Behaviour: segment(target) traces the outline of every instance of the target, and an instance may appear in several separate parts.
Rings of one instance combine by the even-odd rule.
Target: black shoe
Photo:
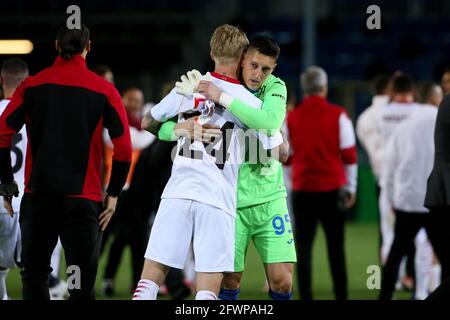
[[[102,285],[102,295],[108,297],[112,297],[115,295],[114,284],[114,280],[112,279],[104,279]]]
[[[170,295],[172,301],[173,300],[181,300],[186,298],[190,296],[191,294],[191,289],[187,286],[183,284],[182,286],[181,286]]]

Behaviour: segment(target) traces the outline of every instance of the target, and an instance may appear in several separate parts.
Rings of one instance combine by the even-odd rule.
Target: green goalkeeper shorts
[[[287,207],[286,198],[282,197],[265,203],[238,209],[236,217],[235,259],[235,272],[240,272],[244,270],[247,250],[251,238],[263,263],[267,264],[271,263],[296,262],[296,253],[293,232]]]

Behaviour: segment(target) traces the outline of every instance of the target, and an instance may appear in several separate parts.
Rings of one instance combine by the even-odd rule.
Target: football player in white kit
[[[192,141],[184,137],[179,139],[171,177],[165,188],[149,240],[143,273],[132,300],[155,300],[158,290],[170,267],[183,269],[191,240],[195,257],[196,285],[196,300],[216,300],[224,273],[234,271],[234,252],[235,220],[238,170],[244,154],[242,137],[238,134],[243,126],[239,120],[222,108],[200,98],[188,98],[176,92],[187,88],[176,88],[149,112],[143,120],[142,127],[155,132],[159,129],[159,124],[177,115],[180,122],[189,116],[187,112],[200,105],[203,112],[199,119],[208,119],[208,124],[220,126],[215,141],[208,145],[198,141]],[[222,25],[216,29],[210,41],[211,57],[215,63],[215,72],[208,74],[209,79],[224,91],[253,107],[258,108],[262,102],[241,85],[237,79],[237,72],[243,52],[248,43],[245,33],[237,28],[229,25]],[[265,149],[271,149],[282,143],[282,136],[278,135],[270,139],[261,139]],[[198,76],[190,72],[189,76],[198,81]]]
[[[381,155],[380,172],[383,172],[387,155],[386,154],[386,148],[393,132],[397,126],[410,116],[420,105],[415,102],[415,88],[413,80],[409,75],[400,74],[394,77],[392,81],[392,99],[391,103],[382,106],[379,111],[376,126],[383,147],[380,149]],[[382,264],[384,265],[387,259],[394,237],[394,233],[395,217],[392,209],[389,203],[388,196],[386,193],[386,189],[382,187],[385,183],[382,176],[380,182],[381,188],[379,202],[382,238],[381,255]]]
[[[19,193],[19,198],[12,202],[4,201],[2,196],[0,199],[0,292],[0,300],[8,300],[6,284],[6,278],[8,273],[8,269],[15,267],[20,263],[21,245],[19,221],[19,209],[22,195],[24,194],[24,163],[27,144],[27,136],[25,127],[23,127],[20,132],[13,136],[11,151],[11,158],[15,183],[18,183]],[[15,90],[19,85],[28,75],[28,66],[22,59],[16,58],[4,60],[1,70],[1,83],[4,94],[4,99],[0,101],[0,115],[4,111],[12,96]]]
[[[408,244],[415,238],[416,251],[415,260],[415,284],[416,290],[415,299],[423,300],[428,296],[430,287],[435,288],[437,284],[432,274],[436,272],[433,266],[433,250],[427,237],[430,226],[430,217],[428,211],[424,206],[427,182],[433,167],[434,157],[434,135],[437,109],[443,97],[441,86],[431,83],[425,85],[421,91],[421,106],[395,129],[391,136],[387,149],[383,175],[384,185],[391,207],[395,209],[396,214],[395,231],[395,237],[386,264],[383,270],[383,277],[380,296],[385,299],[391,298],[401,259],[407,250]],[[425,228],[427,233],[423,234]],[[437,240],[431,243],[436,244]]]

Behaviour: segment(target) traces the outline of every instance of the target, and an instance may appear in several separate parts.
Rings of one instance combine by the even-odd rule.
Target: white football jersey
[[[416,103],[397,103],[393,102],[386,105],[382,106],[379,112],[378,118],[377,129],[380,135],[384,147],[397,126],[411,115],[420,105]]]
[[[244,152],[244,132],[245,126],[233,115],[216,104],[212,117],[207,123],[220,126],[222,131],[222,137],[207,146],[198,141],[192,141],[184,137],[179,139],[172,169],[172,174],[162,194],[162,198],[190,199],[217,207],[234,216],[236,209],[237,184],[239,165],[243,162]],[[174,89],[170,94],[152,109],[152,115],[155,119],[164,121],[171,118],[178,113],[180,123],[189,114],[183,111],[192,110],[193,101],[177,94]],[[211,80],[222,90],[230,95],[255,108],[260,108],[263,103],[240,84],[215,77]],[[262,141],[266,148],[272,148],[274,144],[271,138]]]
[[[419,108],[405,121],[395,129],[387,147],[385,169],[383,173],[383,179],[388,196],[393,207],[399,210],[410,212],[427,212],[428,210],[424,206],[428,178],[433,168],[434,160],[434,137],[435,125],[438,108],[428,105],[424,105]]]
[[[386,160],[388,156],[387,153],[387,146],[394,130],[420,107],[420,105],[416,103],[399,103],[393,102],[388,104],[381,107],[378,116],[378,120],[376,126],[380,139],[381,144],[380,153],[380,160],[381,160],[379,168],[381,173],[385,170]],[[380,180],[380,185],[384,185],[384,181]]]
[[[27,138],[26,129],[24,125],[19,133],[15,134],[12,139],[11,148],[11,159],[14,177],[14,178],[18,185],[19,189],[19,197],[13,197],[12,204],[14,212],[19,212],[21,199],[24,193],[24,176],[25,160],[27,144]],[[9,99],[4,99],[0,101],[0,115],[6,108],[6,107],[10,101]],[[7,212],[3,205],[3,197],[0,197],[0,212]]]

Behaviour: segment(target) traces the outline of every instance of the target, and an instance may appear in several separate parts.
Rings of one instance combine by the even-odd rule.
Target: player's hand
[[[3,204],[5,209],[6,209],[9,216],[13,217],[14,213],[14,211],[12,207],[12,197],[3,196],[4,199]]]
[[[346,209],[350,209],[355,204],[356,200],[356,193],[347,192],[344,201],[344,205]]]
[[[107,194],[103,202],[104,207],[104,211],[100,214],[99,219],[99,224],[101,228],[101,231],[104,231],[109,223],[111,218],[113,215],[115,211],[117,203],[118,197],[111,196]]]
[[[215,102],[215,103],[219,103],[220,95],[221,97],[222,92],[213,82],[209,81],[201,80],[198,85],[198,92],[204,96],[209,100]]]
[[[0,184],[0,196],[4,196],[11,197],[13,196],[18,197],[19,193],[18,186],[16,182],[14,181],[10,183],[4,183]]]
[[[211,143],[215,141],[215,139],[219,138],[222,134],[222,133],[219,126],[214,125],[210,124],[204,124],[202,127],[202,142],[207,143]]]
[[[347,210],[349,209],[355,204],[356,200],[356,194],[357,193],[349,191],[345,186],[338,190],[338,200],[337,204],[339,209],[342,210]]]
[[[185,96],[188,97],[192,96],[196,91],[197,93],[197,88],[200,80],[202,77],[201,73],[197,70],[193,69],[195,70],[188,71],[186,75],[182,75],[181,77],[181,81],[175,83],[176,91],[177,93]]]
[[[197,122],[197,117],[193,117],[181,123],[177,123],[175,126],[175,134],[179,137],[185,137],[189,139],[203,142],[208,143],[212,142],[213,138],[217,138],[221,136],[221,132],[219,126],[209,124],[201,125]]]
[[[18,198],[19,192],[17,183],[14,180],[12,183],[6,184],[0,184],[0,196],[3,196],[4,200],[4,207],[7,211],[10,216],[13,217],[14,213],[14,211],[12,207],[12,200],[13,196]]]

